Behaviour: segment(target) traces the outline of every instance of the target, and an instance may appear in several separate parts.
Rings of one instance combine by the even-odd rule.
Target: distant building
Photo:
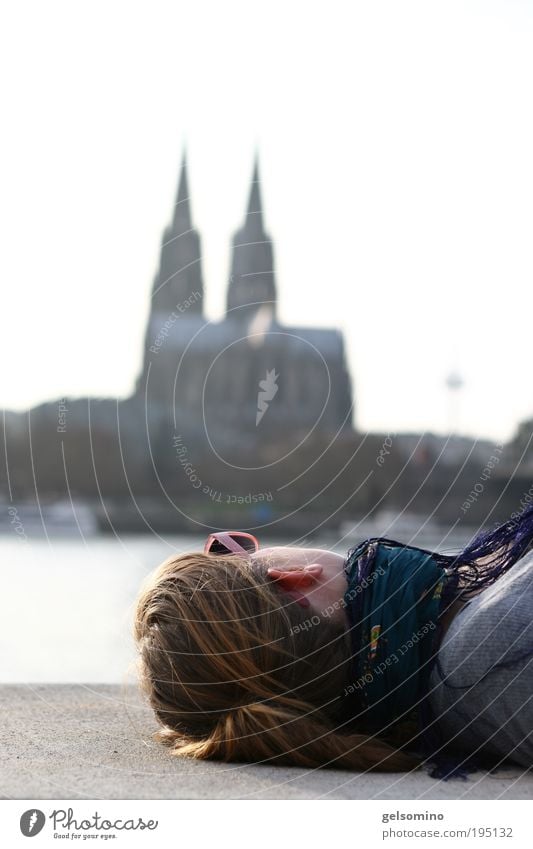
[[[531,477],[533,473],[533,418],[529,418],[519,423],[515,433],[512,439],[509,443],[507,455],[508,465],[508,474],[514,476],[518,475],[520,476],[525,475]]]
[[[281,325],[277,318],[277,293],[273,245],[264,227],[258,164],[256,160],[245,221],[233,238],[225,319],[214,323],[205,319],[203,305],[204,290],[200,237],[192,223],[187,168],[184,157],[172,222],[163,233],[159,266],[153,285],[151,310],[146,333],[143,368],[136,387],[136,395],[144,400],[149,429],[168,443],[169,428],[191,441],[206,439],[217,453],[235,445],[246,450],[268,438],[283,438],[296,445],[311,434],[330,437],[352,429],[352,389],[345,358],[343,338],[339,330]],[[331,282],[325,281],[325,298],[331,291]]]

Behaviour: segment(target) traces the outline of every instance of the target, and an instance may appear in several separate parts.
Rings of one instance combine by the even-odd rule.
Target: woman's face
[[[307,606],[310,615],[325,616],[331,621],[341,624],[349,624],[342,601],[347,588],[347,580],[343,570],[344,559],[340,554],[322,549],[291,547],[280,547],[263,548],[250,555],[254,563],[267,568],[273,580],[279,580],[280,586],[302,605],[302,612]],[[292,573],[284,582],[283,578],[287,573]]]

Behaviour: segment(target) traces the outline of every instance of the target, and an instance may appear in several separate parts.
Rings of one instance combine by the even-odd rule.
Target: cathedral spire
[[[238,320],[251,319],[260,310],[275,320],[276,314],[276,291],[272,240],[264,229],[258,158],[256,153],[246,215],[243,225],[233,236],[230,277],[227,296],[227,317]]]
[[[189,316],[202,314],[203,284],[200,237],[192,222],[188,178],[187,159],[185,149],[182,155],[182,159],[175,204],[171,222],[165,229],[162,238],[159,268],[154,281],[152,296],[152,313],[170,314],[177,309],[180,314],[183,309]]]
[[[255,158],[247,212],[244,228],[247,231],[252,231],[258,233],[263,233],[263,222],[262,207],[260,185],[258,156],[256,154]]]
[[[190,207],[190,198],[188,185],[187,162],[186,150],[184,149],[182,157],[182,163],[174,212],[172,229],[177,233],[184,233],[192,228],[192,221]]]

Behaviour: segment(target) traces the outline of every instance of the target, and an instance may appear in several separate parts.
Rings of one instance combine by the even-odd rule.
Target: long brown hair
[[[350,651],[346,630],[327,619],[303,621],[309,616],[300,606],[279,592],[264,570],[241,556],[192,553],[169,558],[145,581],[136,606],[134,633],[139,652],[140,683],[162,727],[153,736],[170,747],[175,754],[198,758],[290,764],[307,767],[327,766],[395,771],[413,768],[419,760],[376,737],[341,730],[340,697],[349,674]]]

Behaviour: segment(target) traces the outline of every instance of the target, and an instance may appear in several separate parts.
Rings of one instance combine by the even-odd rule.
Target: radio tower
[[[455,369],[448,374],[445,382],[448,393],[449,404],[448,405],[448,431],[449,435],[457,435],[459,426],[460,416],[460,392],[464,385],[464,381],[460,374]]]

